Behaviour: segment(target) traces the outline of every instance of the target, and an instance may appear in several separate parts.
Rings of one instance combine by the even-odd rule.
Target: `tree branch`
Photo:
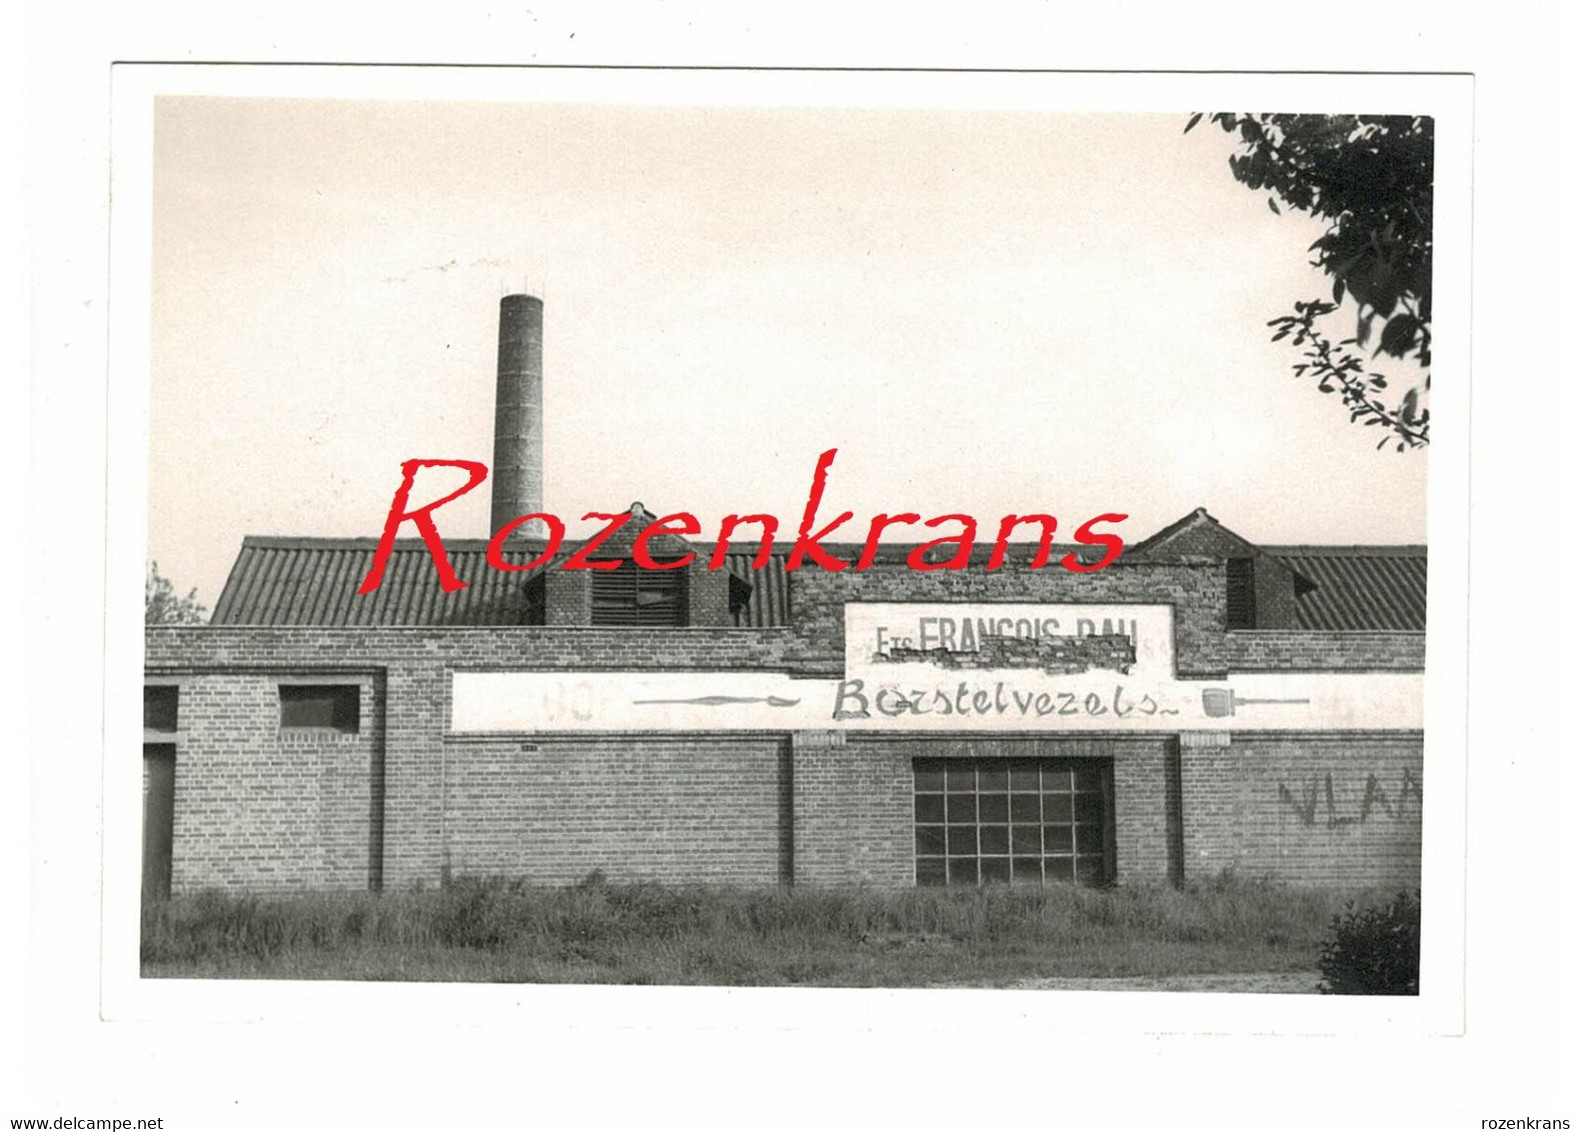
[[[1273,342],[1293,336],[1292,346],[1303,347],[1305,361],[1292,367],[1296,376],[1316,376],[1320,392],[1340,394],[1352,421],[1387,429],[1377,447],[1381,448],[1392,440],[1399,451],[1429,444],[1430,411],[1418,408],[1420,388],[1409,389],[1395,408],[1378,398],[1377,391],[1387,387],[1387,379],[1380,374],[1364,372],[1364,359],[1346,348],[1357,341],[1351,338],[1334,344],[1315,324],[1315,320],[1336,310],[1336,304],[1317,300],[1294,303],[1295,314],[1272,319],[1267,325],[1274,327]]]

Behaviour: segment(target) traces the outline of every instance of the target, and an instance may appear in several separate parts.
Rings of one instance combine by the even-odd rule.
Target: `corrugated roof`
[[[1316,587],[1302,595],[1296,605],[1301,629],[1350,631],[1361,630],[1425,631],[1427,586],[1427,547],[1421,546],[1272,546],[1262,548],[1314,583]]]
[[[381,586],[370,595],[355,594],[372,563],[376,539],[290,539],[247,537],[215,607],[211,623],[273,625],[424,625],[519,624],[525,621],[529,598],[524,584],[542,569],[525,574],[506,574],[487,566],[484,555],[487,542],[451,540],[445,544],[457,576],[471,585],[449,594],[440,589],[431,559],[421,541],[398,542],[387,565]],[[508,562],[528,562],[536,553],[525,547],[505,552]]]
[[[377,539],[311,539],[250,536],[246,538],[212,614],[211,624],[352,626],[505,625],[529,623],[529,613],[538,597],[529,587],[549,566],[510,574],[493,569],[486,561],[487,540],[445,540],[446,551],[457,577],[470,585],[448,594],[441,590],[429,551],[421,540],[396,540],[379,588],[366,596],[355,593],[372,564]],[[752,587],[752,594],[735,616],[737,626],[765,627],[788,624],[789,597],[783,557],[776,555],[762,571],[751,569],[752,554],[727,555],[725,568]],[[543,545],[523,540],[503,552],[506,561],[521,565],[540,555]]]
[[[361,597],[355,592],[373,562],[375,539],[310,539],[248,536],[245,540],[211,618],[212,624],[353,626],[504,625],[528,623],[537,595],[527,585],[546,568],[507,575],[486,564],[486,540],[445,540],[455,574],[470,586],[448,594],[441,591],[427,548],[420,540],[397,540],[379,590]],[[1427,551],[1423,546],[1373,547],[1285,546],[1260,548],[1316,585],[1297,601],[1299,628],[1315,630],[1425,630]],[[784,570],[784,555],[774,555],[764,570],[752,570],[753,553],[745,552],[725,558],[730,574],[753,587],[750,596],[734,617],[738,627],[787,626],[792,611],[791,578]],[[542,545],[524,541],[504,552],[508,562],[524,563],[539,555]],[[900,563],[909,547],[885,543],[879,562]],[[830,553],[852,558],[860,547],[826,544]],[[973,554],[973,563],[980,566],[983,555]]]
[[[329,539],[247,536],[213,612],[211,624],[356,626],[361,625],[501,625],[526,623],[534,596],[526,585],[550,566],[507,575],[486,564],[487,540],[443,540],[456,576],[470,585],[446,595],[438,586],[435,566],[421,539],[397,539],[378,590],[362,597],[355,593],[372,564],[376,538]],[[762,570],[753,569],[754,551],[727,554],[725,569],[753,588],[749,597],[733,616],[737,627],[770,627],[788,625],[791,611],[790,577],[784,570],[785,554],[774,554]],[[512,563],[526,563],[541,554],[543,543],[525,539],[513,542],[504,557]],[[876,556],[879,564],[903,564],[912,545],[884,543]],[[862,544],[824,543],[827,552],[851,561],[861,553]],[[1009,558],[1010,567],[1029,561],[1033,545],[1016,543]],[[1093,548],[1055,545],[1052,550],[1054,562],[1071,550],[1090,558]],[[971,557],[974,567],[985,563],[992,547],[978,544]],[[949,558],[949,548],[942,548],[934,557]]]
[[[743,627],[768,627],[788,625],[790,621],[790,595],[789,576],[784,570],[785,557],[774,555],[761,571],[753,569],[754,554],[731,554],[726,556],[725,567],[733,576],[752,586],[752,592],[744,607],[735,612],[735,625]]]

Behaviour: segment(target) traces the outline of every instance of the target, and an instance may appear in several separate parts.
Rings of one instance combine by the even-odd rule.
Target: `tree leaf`
[[[1203,116],[1203,112],[1197,112],[1191,116],[1182,133],[1188,134],[1199,122]]]
[[[1417,320],[1408,313],[1400,313],[1391,318],[1384,327],[1380,336],[1379,349],[1395,357],[1402,356],[1415,340],[1418,328]]]

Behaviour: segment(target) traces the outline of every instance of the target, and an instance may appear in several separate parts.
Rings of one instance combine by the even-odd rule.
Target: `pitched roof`
[[[1208,513],[1205,507],[1197,508],[1127,548],[1127,554],[1134,556],[1147,555],[1164,547],[1195,528],[1210,528],[1217,533],[1243,545],[1249,551],[1254,552],[1258,549],[1221,524]]]
[[[1131,556],[1156,560],[1172,557],[1205,556],[1224,558],[1250,557],[1273,562],[1274,568],[1292,573],[1297,593],[1304,591],[1313,583],[1290,563],[1269,554],[1266,548],[1256,545],[1225,526],[1206,511],[1206,507],[1200,507],[1129,548],[1127,553]]]

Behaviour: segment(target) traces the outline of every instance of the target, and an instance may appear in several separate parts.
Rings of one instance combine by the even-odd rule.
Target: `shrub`
[[[1318,989],[1327,994],[1415,995],[1419,993],[1420,893],[1402,892],[1385,904],[1358,910],[1352,902],[1344,914],[1334,917],[1329,937],[1323,943],[1318,965],[1324,980]]]

